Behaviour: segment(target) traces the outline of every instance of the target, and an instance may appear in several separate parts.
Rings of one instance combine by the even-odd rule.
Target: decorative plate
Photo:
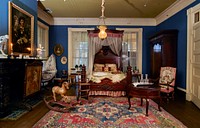
[[[66,64],[67,62],[67,58],[68,57],[65,56],[61,57],[61,62],[62,64]]]

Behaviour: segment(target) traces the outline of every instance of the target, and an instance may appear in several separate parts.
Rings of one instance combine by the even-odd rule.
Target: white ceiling
[[[105,17],[108,18],[154,18],[159,14],[169,7],[171,5],[181,0],[105,0]],[[64,0],[40,0],[45,9],[49,9],[48,8],[52,11],[51,15],[54,17],[73,18],[96,18],[101,16],[101,0]]]

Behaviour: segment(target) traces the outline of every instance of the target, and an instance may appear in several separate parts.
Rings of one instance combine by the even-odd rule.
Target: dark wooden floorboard
[[[176,94],[175,97],[174,101],[172,100],[168,101],[170,102],[168,103],[163,100],[163,102],[162,107],[172,115],[182,122],[185,125],[189,128],[200,128],[200,109],[195,106],[192,102],[186,101],[185,100],[185,94],[178,91],[178,92],[174,93]],[[46,106],[44,102],[41,103],[31,111],[23,116],[19,119],[15,121],[0,121],[0,128],[30,128],[48,112],[49,110]],[[47,93],[47,95],[51,95],[51,93]]]
[[[184,93],[180,91],[176,91],[175,96],[174,102],[173,100],[170,100],[168,103],[163,101],[163,103],[162,107],[168,112],[179,120],[185,125],[189,128],[200,128],[200,110],[197,106],[192,103],[194,102],[186,101],[185,98],[185,93]]]

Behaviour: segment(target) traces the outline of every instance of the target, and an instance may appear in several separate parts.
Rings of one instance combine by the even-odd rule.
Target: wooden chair
[[[161,67],[160,71],[159,86],[161,86],[161,90],[160,91],[162,98],[167,98],[167,101],[169,101],[169,97],[170,98],[174,99],[174,90],[176,75],[176,68],[172,67]]]

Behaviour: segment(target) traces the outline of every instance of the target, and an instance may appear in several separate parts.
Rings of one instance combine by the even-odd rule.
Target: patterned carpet
[[[157,104],[150,99],[149,106],[149,116],[145,116],[146,111],[145,106],[146,106],[145,101],[143,105],[144,106],[140,106],[140,99],[134,98],[131,99],[131,103],[132,105],[130,110],[128,110],[128,102],[127,98],[123,97],[114,98],[108,97],[98,97],[94,98],[91,98],[91,103],[81,98],[83,105],[77,104],[70,112],[64,113],[54,111],[50,111],[32,127],[35,128],[45,128],[49,127],[54,128],[66,128],[73,127],[73,128],[77,127],[86,128],[90,127],[95,128],[114,128],[112,127],[119,128],[161,128],[183,128],[187,127],[182,124],[182,123],[167,112],[161,108],[162,112],[158,111]],[[71,99],[74,100],[76,99]]]

